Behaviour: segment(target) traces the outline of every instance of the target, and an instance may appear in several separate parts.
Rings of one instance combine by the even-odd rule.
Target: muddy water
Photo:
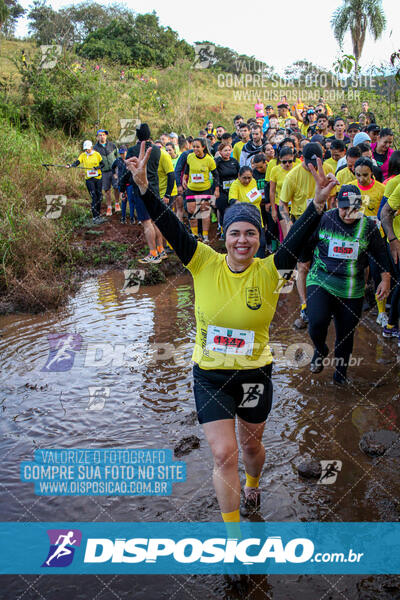
[[[194,407],[191,382],[190,345],[194,338],[193,292],[190,277],[184,275],[159,286],[142,288],[136,294],[123,293],[124,276],[119,272],[111,272],[86,282],[65,309],[39,316],[0,316],[1,380],[0,411],[1,415],[0,514],[2,521],[218,521],[220,517],[211,482],[212,461],[204,436],[193,415]],[[271,328],[271,340],[275,343],[274,404],[264,435],[267,457],[262,483],[262,514],[267,521],[391,521],[399,519],[400,477],[384,461],[368,458],[357,447],[362,434],[372,429],[400,430],[399,388],[400,374],[397,344],[383,339],[372,317],[365,317],[356,334],[354,354],[359,364],[350,370],[355,382],[346,392],[331,385],[332,368],[327,367],[321,375],[311,375],[299,345],[309,342],[307,335],[292,328],[298,310],[295,293],[280,296],[277,314]],[[306,599],[333,598],[396,598],[385,591],[385,579],[350,576],[258,576],[234,579],[221,576],[9,577],[0,577],[1,598],[53,599],[163,598],[167,599],[234,598]],[[201,440],[200,448],[186,456],[187,480],[174,486],[173,496],[124,498],[118,497],[38,497],[33,493],[33,484],[19,482],[19,463],[31,459],[36,448],[173,448],[182,437],[196,434]],[[322,485],[299,478],[294,466],[305,458],[343,462],[335,484]],[[74,363],[64,372],[45,370],[49,360],[49,336],[75,334]],[[92,386],[108,390],[96,406],[90,396]],[[95,363],[92,347],[99,347]],[[332,330],[328,342],[333,348]]]

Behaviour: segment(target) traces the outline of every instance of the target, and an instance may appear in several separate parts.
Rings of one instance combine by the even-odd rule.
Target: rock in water
[[[181,439],[176,445],[174,449],[174,456],[179,457],[189,453],[192,450],[200,447],[200,439],[196,436],[192,435]]]
[[[369,456],[381,456],[387,452],[390,449],[400,445],[400,436],[395,432],[387,430],[381,430],[377,431],[369,431],[363,435],[360,441],[359,446],[362,451]]]
[[[319,462],[315,460],[306,460],[298,465],[297,468],[299,475],[308,478],[320,478],[322,470]]]

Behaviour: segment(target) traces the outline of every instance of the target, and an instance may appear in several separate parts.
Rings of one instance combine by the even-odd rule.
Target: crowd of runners
[[[259,508],[259,479],[266,455],[261,439],[272,401],[271,367],[273,358],[268,345],[269,326],[276,310],[280,287],[291,277],[296,277],[300,313],[294,324],[298,329],[307,328],[315,350],[309,367],[315,375],[324,369],[326,357],[333,355],[333,383],[339,386],[350,385],[347,371],[353,348],[354,334],[362,313],[366,290],[372,290],[382,336],[399,345],[400,268],[400,152],[393,149],[394,137],[391,128],[378,124],[366,101],[353,117],[345,104],[336,116],[324,101],[310,107],[299,102],[291,107],[284,97],[277,107],[256,102],[254,115],[246,120],[240,114],[233,117],[233,133],[209,121],[196,137],[165,133],[154,139],[147,124],[140,125],[135,146],[117,148],[104,129],[97,132],[97,144],[85,140],[82,153],[70,167],[83,166],[86,170],[86,183],[91,199],[94,225],[105,221],[101,213],[102,191],[106,197],[106,218],[114,211],[121,213],[121,225],[129,223],[141,222],[149,252],[139,263],[158,264],[174,251],[193,276],[196,300],[195,311],[197,330],[193,360],[194,393],[198,415],[214,457],[214,483],[223,518],[227,522],[239,522],[240,484],[237,465],[239,443],[242,448],[246,474],[242,515]],[[333,318],[336,336],[333,352],[327,347],[327,331]],[[211,247],[217,237],[225,241],[226,253],[218,252]],[[235,429],[235,416],[238,422],[238,440]]]

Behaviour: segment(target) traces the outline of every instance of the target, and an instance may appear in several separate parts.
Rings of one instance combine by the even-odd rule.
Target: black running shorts
[[[273,387],[271,379],[272,363],[261,368],[249,370],[203,370],[196,363],[193,368],[194,384],[194,393],[198,417],[200,424],[225,419],[234,419],[236,415],[250,423],[260,423],[266,420],[272,405]]]

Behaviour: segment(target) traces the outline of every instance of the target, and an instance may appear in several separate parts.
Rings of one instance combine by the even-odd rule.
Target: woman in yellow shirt
[[[94,224],[99,224],[107,220],[103,217],[100,217],[100,213],[102,197],[102,172],[101,170],[104,166],[102,156],[98,152],[93,150],[93,144],[89,139],[83,142],[83,148],[84,152],[81,153],[76,161],[66,166],[70,168],[78,167],[81,163],[86,170],[85,176],[87,188],[92,201],[91,206],[92,215]]]
[[[260,190],[258,189],[256,180],[253,178],[252,169],[247,166],[242,166],[239,171],[238,178],[232,184],[229,191],[229,205],[235,204],[237,202],[251,203],[257,208],[260,214],[261,222],[263,222],[261,207],[262,196]],[[265,258],[265,234],[263,229],[261,233],[260,244],[256,257],[261,258]]]
[[[185,209],[189,216],[191,230],[194,236],[198,236],[198,219],[195,218],[196,214],[201,211],[206,213],[210,206],[210,198],[213,193],[213,189],[219,185],[219,178],[214,159],[209,153],[207,144],[205,138],[195,138],[193,142],[193,153],[188,154],[185,174],[182,183],[185,192],[184,205]],[[202,232],[203,242],[209,243],[208,233],[210,224],[210,212],[207,217],[203,215],[202,222]],[[199,205],[196,209],[196,200]],[[211,180],[210,174],[212,174],[213,182]]]
[[[283,236],[284,239],[288,233],[285,225],[285,221],[282,216],[279,209],[280,195],[284,180],[289,171],[293,168],[295,161],[294,153],[291,148],[286,146],[281,149],[279,157],[279,164],[272,169],[270,179],[270,192],[271,216],[275,224],[279,221]]]

